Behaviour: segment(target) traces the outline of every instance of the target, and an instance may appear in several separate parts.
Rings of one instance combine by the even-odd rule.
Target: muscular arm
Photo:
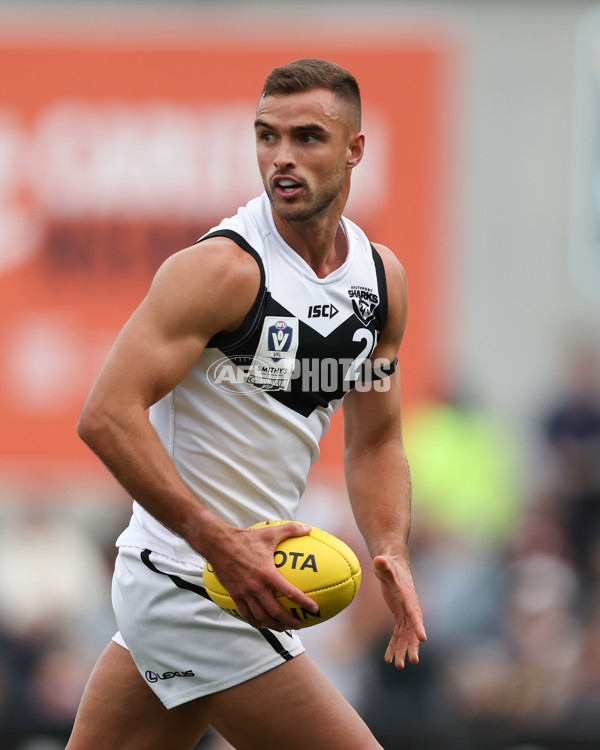
[[[354,389],[344,399],[345,467],[350,499],[355,517],[373,560],[375,573],[381,582],[383,596],[395,619],[395,626],[385,659],[402,668],[406,652],[413,663],[418,662],[418,646],[426,637],[410,566],[407,546],[410,526],[411,504],[410,476],[402,442],[400,400],[400,374],[396,373],[367,390]],[[373,357],[394,361],[406,326],[407,301],[406,277],[402,268],[388,248],[378,247],[385,264],[389,305],[388,320]]]
[[[207,510],[182,480],[147,417],[146,409],[167,393],[188,373],[213,335],[218,332],[237,328],[252,305],[259,287],[260,273],[255,261],[235,244],[219,238],[209,240],[174,255],[160,268],[146,297],[122,330],[107,358],[85,402],[78,424],[79,435],[102,460],[128,492],[157,519],[184,539],[197,551],[211,561],[236,602],[242,615],[256,627],[264,625],[278,629],[295,626],[293,618],[275,599],[272,590],[290,587],[273,565],[272,552],[281,537],[298,532],[289,527],[271,527],[266,534],[235,529]],[[313,602],[292,586],[292,599],[309,609]]]

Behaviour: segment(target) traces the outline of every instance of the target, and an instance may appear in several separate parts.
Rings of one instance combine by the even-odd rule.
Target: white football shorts
[[[266,629],[258,630],[221,609],[209,599],[203,586],[202,567],[178,561],[158,553],[133,547],[120,547],[116,561],[112,587],[112,600],[119,632],[112,638],[116,643],[128,649],[143,678],[168,709],[199,697],[229,688],[274,668],[304,651],[301,641],[295,631],[277,632]]]

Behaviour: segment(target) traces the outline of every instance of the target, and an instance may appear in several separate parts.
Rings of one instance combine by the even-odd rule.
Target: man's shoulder
[[[406,272],[400,260],[394,252],[388,246],[378,243],[372,243],[373,247],[379,255],[385,268],[388,284],[392,281],[397,284],[406,285]]]
[[[163,264],[158,273],[184,278],[193,283],[195,279],[202,283],[227,279],[233,281],[237,279],[244,280],[249,280],[254,276],[260,277],[260,272],[256,260],[236,241],[228,236],[212,236],[174,253]]]
[[[264,192],[237,209],[236,213],[224,219],[199,238],[198,242],[203,242],[205,238],[224,233],[234,233],[250,244],[258,244],[259,238],[263,235],[268,224],[268,200]]]
[[[227,238],[216,237],[191,246],[175,253],[162,264],[154,278],[147,299],[162,316],[169,316],[175,328],[180,325],[177,321],[192,320],[202,327],[208,338],[223,330],[235,329],[250,309],[259,291],[261,283],[261,271],[255,259],[236,244]]]

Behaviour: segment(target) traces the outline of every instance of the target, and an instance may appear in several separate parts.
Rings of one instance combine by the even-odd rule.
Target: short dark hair
[[[357,125],[360,130],[361,118],[361,100],[359,87],[355,78],[345,69],[336,63],[317,58],[303,58],[273,69],[266,79],[260,97],[290,94],[322,88],[332,91],[342,100],[350,104],[357,114]]]

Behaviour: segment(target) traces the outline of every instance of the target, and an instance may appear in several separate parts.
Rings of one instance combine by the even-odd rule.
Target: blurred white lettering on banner
[[[62,99],[45,108],[28,129],[22,125],[16,112],[0,108],[0,272],[26,259],[39,248],[45,218],[59,220],[140,218],[218,221],[262,190],[256,161],[253,126],[255,103],[242,101],[196,106],[159,101],[136,104],[114,101],[96,103]],[[359,222],[370,219],[390,181],[385,161],[387,143],[385,122],[374,112],[369,119],[367,155],[354,174],[353,194],[347,212]]]

